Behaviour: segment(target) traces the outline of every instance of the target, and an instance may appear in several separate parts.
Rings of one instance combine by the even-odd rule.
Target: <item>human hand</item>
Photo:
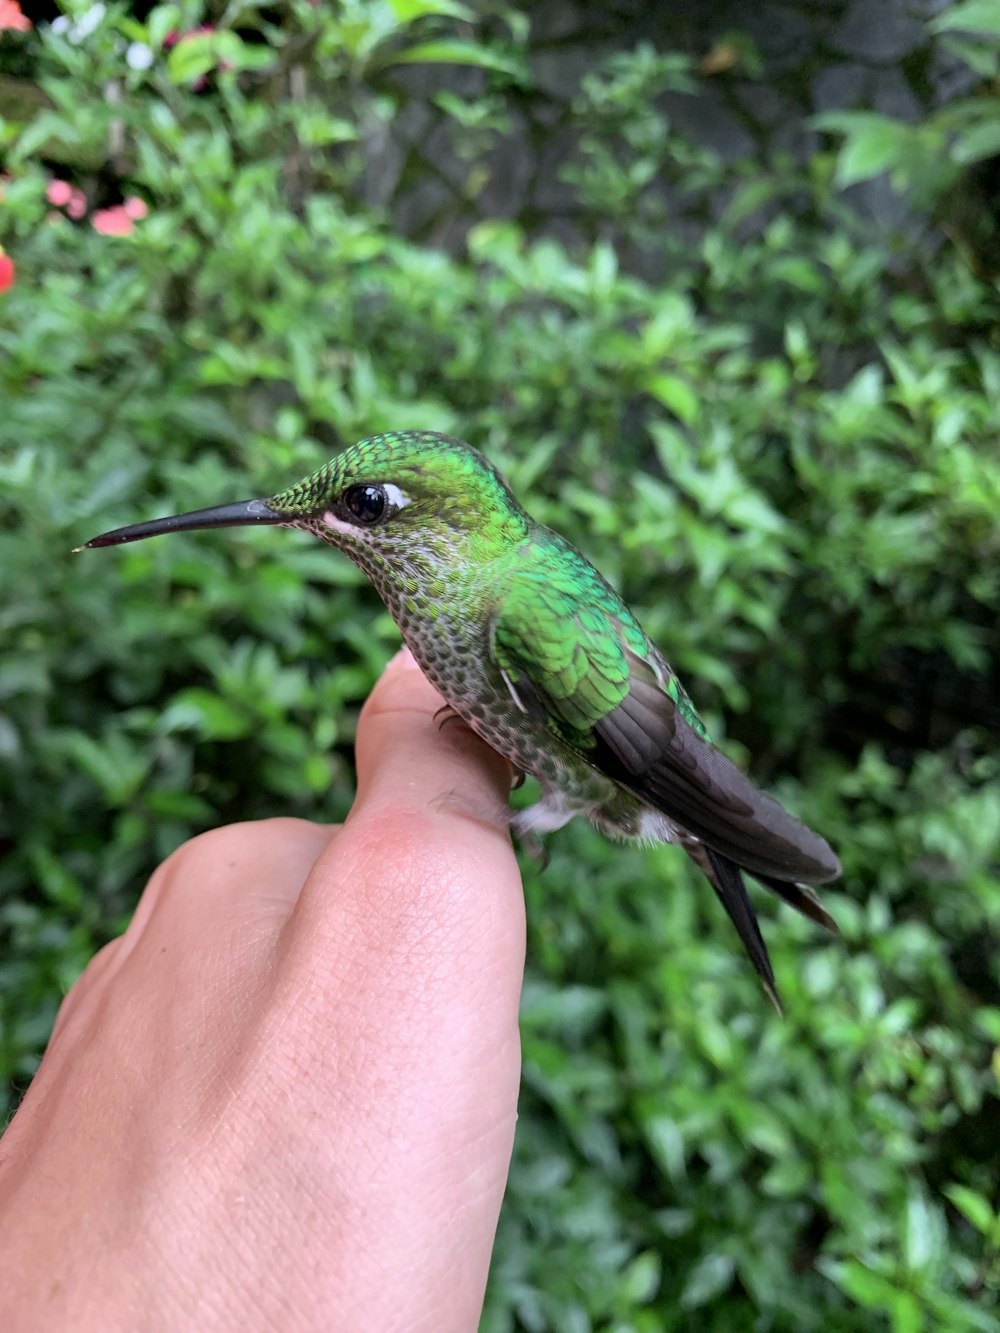
[[[66,998],[41,1067],[0,1145],[0,1271],[5,1333],[159,1329],[471,1333],[477,1326],[513,1139],[519,1076],[517,1013],[524,955],[524,922],[520,880],[506,828],[510,767],[463,727],[432,721],[441,700],[403,653],[389,667],[363,710],[357,738],[358,796],[347,822],[337,829],[284,818],[220,828],[186,843],[154,873],[127,932],[99,953]]]

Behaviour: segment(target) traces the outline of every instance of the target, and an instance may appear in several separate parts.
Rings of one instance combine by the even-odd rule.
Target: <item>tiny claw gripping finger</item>
[[[456,721],[467,727],[468,725],[456,710],[450,705],[446,703],[437,709],[433,716],[433,720],[437,725],[439,731],[443,730],[446,724],[450,721]]]
[[[514,830],[518,845],[522,850],[536,862],[540,870],[544,871],[548,866],[550,858],[548,849],[533,832],[515,828]],[[520,778],[523,780],[523,773]]]

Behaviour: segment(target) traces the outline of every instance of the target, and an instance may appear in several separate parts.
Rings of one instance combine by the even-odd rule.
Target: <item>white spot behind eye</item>
[[[383,483],[382,488],[388,502],[394,509],[399,510],[405,507],[411,503],[411,499],[401,488],[393,483]]]
[[[358,530],[351,524],[346,522],[338,516],[332,511],[326,511],[321,515],[323,524],[330,529],[337,532],[355,532]]]

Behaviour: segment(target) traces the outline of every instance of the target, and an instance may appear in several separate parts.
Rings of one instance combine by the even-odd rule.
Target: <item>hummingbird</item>
[[[404,430],[373,435],[347,448],[318,471],[269,498],[237,502],[129,525],[97,536],[77,550],[117,545],[171,532],[264,524],[304,529],[347,554],[373,583],[421,669],[453,713],[514,767],[538,780],[542,799],[512,815],[511,828],[527,846],[580,814],[610,838],[678,843],[706,876],[728,913],[769,997],[782,1010],[773,969],[743,877],[744,871],[788,904],[831,932],[838,929],[811,886],[835,879],[842,869],[828,843],[764,793],[716,746],[676,674],[618,593],[570,542],[528,516],[497,469],[468,443],[436,432]]]

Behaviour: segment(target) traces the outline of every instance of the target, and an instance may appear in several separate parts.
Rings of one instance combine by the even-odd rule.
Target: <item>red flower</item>
[[[15,266],[12,260],[5,253],[0,246],[0,293],[4,292],[14,285],[16,274]]]
[[[7,30],[23,32],[30,31],[33,25],[31,21],[21,10],[18,0],[0,0],[0,32]]]

